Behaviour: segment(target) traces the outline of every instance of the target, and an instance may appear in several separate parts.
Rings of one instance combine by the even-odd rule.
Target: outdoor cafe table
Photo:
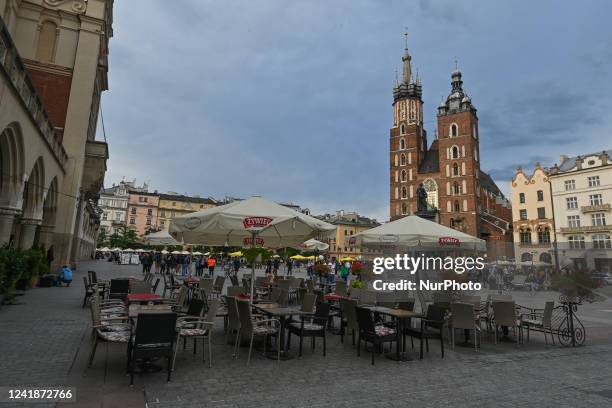
[[[151,303],[162,301],[162,297],[158,294],[137,293],[135,294],[128,294],[126,298],[127,305],[134,303],[138,303],[142,304]]]
[[[152,305],[147,305],[131,304],[128,309],[128,317],[135,321],[140,313],[161,313],[168,312],[168,313],[172,312],[172,306],[164,304]]]
[[[398,361],[411,361],[412,359],[405,352],[405,346],[403,333],[404,329],[404,322],[410,318],[420,318],[424,316],[421,313],[397,308],[391,308],[379,306],[361,306],[375,313],[392,317],[396,322],[396,353],[386,355],[387,358]]]
[[[287,360],[293,358],[293,357],[286,349],[284,334],[288,318],[295,315],[310,315],[313,313],[304,312],[299,309],[291,307],[286,307],[275,304],[253,304],[252,307],[261,313],[274,318],[278,318],[280,321],[280,337],[281,349],[280,356],[281,360]],[[274,356],[270,355],[267,357],[276,359],[276,352]]]

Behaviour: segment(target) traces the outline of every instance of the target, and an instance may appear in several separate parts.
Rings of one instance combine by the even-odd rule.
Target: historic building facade
[[[551,191],[548,171],[538,163],[531,175],[525,173],[523,169],[519,167],[510,184],[511,192],[513,223],[513,234],[516,260],[524,262],[542,262],[555,265],[554,249],[555,237],[554,218]]]
[[[109,149],[104,141],[95,140],[100,94],[106,89],[108,42],[112,34],[112,0],[78,0],[66,1],[44,0],[0,0],[0,151],[2,167],[0,194],[0,244],[10,243],[26,248],[36,245],[54,246],[55,261],[53,267],[67,263],[75,265],[77,260],[93,254],[100,220],[100,211],[97,205],[98,194],[103,183]]]
[[[104,189],[100,192],[99,206],[102,211],[101,217],[100,228],[105,231],[106,237],[116,232],[118,228],[126,226],[127,222],[128,204],[130,191],[148,193],[148,187],[146,183],[141,186],[136,186],[135,181],[121,181],[118,185],[113,184],[112,187]]]
[[[156,191],[152,193],[144,191],[130,189],[129,193],[127,213],[127,228],[134,230],[139,238],[152,231],[158,231],[158,209],[160,200],[160,196]]]
[[[329,245],[327,253],[332,258],[339,259],[345,257],[350,257],[357,258],[363,255],[374,254],[375,252],[366,248],[362,248],[350,246],[348,242],[351,236],[375,227],[381,225],[376,220],[362,216],[355,212],[346,212],[342,209],[333,214],[326,214],[315,217],[320,219],[336,226],[336,230],[330,234],[319,237],[318,239]]]
[[[612,272],[612,149],[601,152],[572,157],[562,156],[561,163],[549,169],[557,242],[557,252],[560,268],[567,268],[596,270],[600,272]]]
[[[161,229],[168,229],[171,219],[178,216],[214,207],[218,204],[214,199],[195,196],[180,195],[175,193],[159,194],[159,218],[158,227]]]
[[[393,124],[390,130],[390,216],[392,220],[415,213],[417,209],[416,191],[421,182],[427,192],[429,205],[438,211],[440,223],[488,241],[491,256],[511,256],[512,249],[511,214],[510,204],[489,175],[480,169],[479,133],[477,111],[470,98],[463,89],[462,74],[457,68],[452,74],[450,95],[437,108],[437,136],[430,145],[424,124],[422,85],[419,77],[412,74],[411,57],[406,46],[402,59],[403,65],[401,82],[396,83],[393,89]]]

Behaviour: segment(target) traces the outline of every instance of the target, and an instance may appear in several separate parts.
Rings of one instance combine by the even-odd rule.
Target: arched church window
[[[436,182],[432,179],[428,177],[423,183],[424,188],[427,193],[427,201],[433,208],[438,208],[438,186]]]
[[[459,176],[459,167],[457,163],[454,163],[453,166],[453,176]]]
[[[460,186],[458,182],[454,182],[453,185],[453,194],[456,195],[460,195],[461,193],[461,191]]]
[[[460,210],[460,204],[458,200],[455,200],[454,203],[454,211],[456,212],[460,212],[461,208]]]
[[[401,176],[400,180],[403,182],[407,181],[407,175],[406,170],[402,170],[401,172]]]
[[[458,136],[458,125],[454,123],[450,125],[450,137],[453,138]]]
[[[401,197],[402,199],[406,199],[407,197],[407,190],[405,186],[402,186],[401,191]]]
[[[402,123],[400,126],[400,134],[403,135],[406,133],[405,124]]]
[[[403,215],[407,215],[408,210],[407,209],[407,204],[405,203],[403,203],[401,207],[401,214]]]
[[[405,141],[402,137],[400,140],[400,150],[404,150],[405,148]]]
[[[458,159],[459,157],[459,150],[458,146],[453,146],[451,150],[451,155],[453,159]]]
[[[405,166],[406,164],[406,158],[405,154],[401,154],[400,160],[400,164],[401,166]]]

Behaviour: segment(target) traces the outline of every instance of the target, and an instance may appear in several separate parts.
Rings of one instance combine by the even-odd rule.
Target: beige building
[[[99,205],[102,212],[101,216],[100,229],[104,231],[107,237],[118,231],[119,227],[125,227],[127,223],[128,204],[130,191],[137,192],[148,192],[148,187],[146,183],[143,186],[137,187],[135,181],[122,181],[118,184],[108,188],[104,189],[100,192]]]
[[[0,244],[12,242],[25,249],[37,244],[54,245],[55,266],[65,263],[75,264],[78,259],[89,256],[94,251],[101,211],[97,208],[97,197],[103,182],[108,154],[107,143],[95,140],[100,95],[107,87],[107,66],[108,42],[112,34],[112,0],[78,0],[66,1],[44,0],[0,0],[0,149],[2,165],[2,183],[0,189]]]
[[[168,194],[159,194],[158,224],[158,228],[163,229],[168,229],[171,219],[175,217],[214,207],[218,204],[213,198],[204,198],[197,196],[180,195],[176,193],[169,192]]]
[[[612,150],[572,157],[562,156],[560,164],[552,167],[549,172],[556,229],[558,253],[560,266],[564,268],[585,269],[612,273]]]
[[[363,249],[367,252],[363,253],[361,248],[348,246],[348,239],[355,234],[362,232],[380,225],[376,220],[361,216],[355,212],[346,212],[343,210],[339,210],[334,215],[328,214],[316,217],[336,226],[335,234],[328,235],[318,238],[329,245],[328,254],[330,257],[338,259],[345,257],[351,257],[355,258],[363,255],[367,255],[374,252],[368,249]]]
[[[538,261],[554,264],[554,252],[553,245],[555,238],[552,202],[548,172],[537,163],[532,175],[526,174],[520,166],[511,182],[511,191],[513,226],[513,237],[515,245],[515,256],[517,260],[525,262]]]
[[[158,192],[150,193],[138,190],[130,190],[129,194],[127,214],[127,227],[135,231],[137,236],[141,237],[149,233],[151,230],[156,231],[158,230],[158,218],[159,194],[156,193]]]

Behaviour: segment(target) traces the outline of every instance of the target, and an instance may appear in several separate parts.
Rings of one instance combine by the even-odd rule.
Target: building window
[[[453,194],[455,195],[459,195],[461,194],[461,190],[458,182],[454,182],[453,185]]]
[[[459,212],[461,211],[460,206],[460,204],[458,200],[455,200],[454,203],[454,210],[455,212]]]
[[[459,136],[458,135],[458,128],[457,124],[453,123],[450,127],[450,136],[451,138]]]
[[[200,209],[203,209],[204,207],[204,206],[202,203],[200,206]]]
[[[405,124],[401,124],[400,127],[400,134],[403,135],[407,132],[406,131]]]
[[[542,190],[538,190],[537,193],[537,201],[544,201],[544,194]]]
[[[165,220],[161,220],[160,225],[162,227],[166,226],[165,225]]]
[[[121,214],[122,213],[118,212],[116,213],[115,214],[115,220],[117,221],[121,221]]]
[[[538,209],[537,207],[538,218],[540,219],[544,219],[546,218],[546,214],[545,207],[539,207]]]
[[[591,215],[591,219],[593,227],[594,226],[604,226],[606,225],[605,214],[603,213],[596,213]]]
[[[407,215],[407,206],[404,202],[401,207],[401,214],[403,215]]]
[[[580,217],[577,215],[567,216],[568,223],[568,227],[571,228],[579,228],[580,226]]]
[[[547,228],[545,228],[538,231],[538,242],[541,243],[550,243],[550,230]]]
[[[161,210],[160,215],[162,217],[166,217],[165,210]]]
[[[523,204],[524,202],[525,204],[525,195],[524,193],[520,193],[519,196],[519,202]]]
[[[610,249],[612,248],[612,244],[610,235],[599,234],[597,235],[593,235],[592,239],[593,241],[593,247],[596,249]]]
[[[136,214],[136,209],[137,208],[133,207],[131,209],[131,214]]]
[[[138,196],[138,201],[141,202],[145,201],[144,200],[144,197],[140,196],[139,198]]]
[[[134,224],[136,223],[135,221],[135,217],[130,217],[130,224]]]
[[[57,33],[58,27],[54,22],[50,21],[44,21],[40,27],[39,36],[36,53],[36,60],[43,62],[54,62],[54,54],[56,46]]]
[[[457,163],[454,163],[453,166],[453,176],[459,176],[459,168]]]
[[[576,209],[578,208],[577,197],[568,197],[567,199],[566,197],[567,209]]]
[[[147,218],[146,221],[146,225],[149,226],[151,225],[151,218]]]
[[[176,206],[176,202],[172,202],[172,206],[175,207]]]
[[[453,146],[451,150],[451,154],[453,159],[458,159],[459,157],[459,148],[457,146]]]
[[[405,145],[405,141],[402,137],[400,140],[400,150],[404,150],[406,148]]]
[[[527,220],[527,210],[525,209],[520,209],[519,212],[520,220]]]
[[[590,205],[593,206],[603,205],[603,202],[602,195],[600,194],[589,195],[590,201]]]
[[[572,249],[584,249],[585,247],[585,243],[584,236],[569,236],[568,238],[569,248]]]
[[[152,215],[152,209],[148,209],[147,211],[147,215],[150,215],[148,216]]]
[[[406,158],[405,154],[401,154],[400,160],[400,164],[401,166],[405,166],[406,164]]]
[[[407,190],[405,186],[402,186],[401,191],[401,198],[403,199],[407,199]]]
[[[575,188],[575,180],[567,180],[564,182],[565,188],[565,190],[574,190]]]
[[[427,193],[427,202],[434,208],[438,208],[438,185],[433,179],[429,178],[423,182],[425,189]]]
[[[407,180],[407,172],[404,170],[402,170],[401,173],[401,178],[400,178],[402,182],[408,181]]]
[[[525,244],[530,244],[532,241],[531,234],[531,230],[529,229],[524,230],[520,231],[520,243]]]
[[[102,215],[102,220],[107,220],[108,215],[105,211]]]
[[[589,187],[595,187],[600,186],[600,177],[598,176],[592,176],[588,177],[588,183]]]

